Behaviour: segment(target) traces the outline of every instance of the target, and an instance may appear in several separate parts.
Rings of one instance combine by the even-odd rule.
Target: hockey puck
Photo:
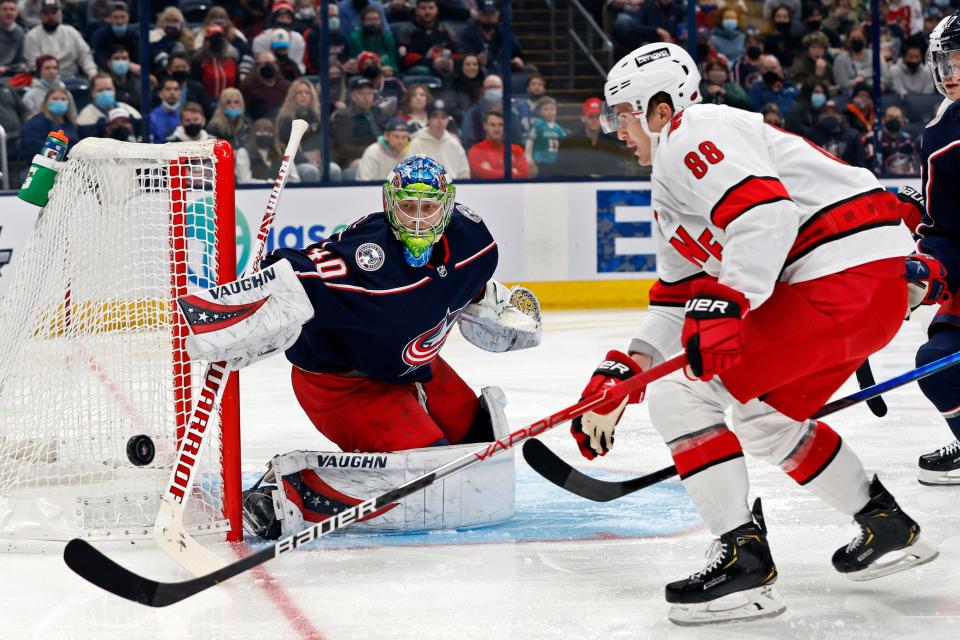
[[[155,446],[152,440],[149,436],[141,434],[131,437],[128,441],[126,448],[127,456],[131,463],[137,466],[144,466],[149,464],[153,461],[155,454]]]

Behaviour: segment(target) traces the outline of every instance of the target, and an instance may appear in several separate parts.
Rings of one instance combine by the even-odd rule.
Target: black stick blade
[[[119,565],[87,542],[80,539],[70,540],[64,550],[64,562],[79,576],[104,590],[126,599],[150,606],[164,606],[174,601],[156,604],[157,591],[160,583],[140,576]]]
[[[580,472],[559,457],[543,443],[536,439],[530,439],[523,444],[523,456],[530,466],[543,477],[554,484],[572,493],[593,501],[605,502],[614,500],[676,475],[676,470],[673,466],[638,478],[624,481],[607,481],[594,478]]]

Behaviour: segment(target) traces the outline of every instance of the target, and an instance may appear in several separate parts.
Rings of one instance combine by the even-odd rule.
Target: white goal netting
[[[91,139],[78,143],[60,172],[0,309],[0,550],[29,549],[28,541],[63,541],[72,538],[133,540],[149,538],[182,432],[204,367],[190,361],[185,350],[185,330],[174,310],[174,296],[216,283],[218,263],[218,182],[232,190],[232,166],[219,166],[214,142],[158,145],[146,145]],[[231,453],[221,438],[219,419],[208,430],[209,441],[186,512],[185,525],[194,534],[229,530],[223,512],[222,463]],[[147,434],[157,448],[154,460],[143,467],[132,464],[126,446],[132,436]],[[233,211],[229,211],[229,238],[233,243]]]

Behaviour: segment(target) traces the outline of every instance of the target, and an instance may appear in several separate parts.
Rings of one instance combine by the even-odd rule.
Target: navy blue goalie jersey
[[[923,131],[921,147],[921,190],[924,196],[927,212],[918,231],[920,238],[918,244],[920,251],[934,256],[946,266],[950,291],[956,296],[960,287],[960,100],[941,106],[938,114]]]
[[[314,373],[357,373],[379,380],[398,383],[426,382],[432,378],[431,365],[464,307],[480,293],[497,267],[498,255],[496,244],[482,220],[466,206],[456,204],[450,222],[425,267],[410,267],[404,259],[402,243],[396,238],[383,213],[369,214],[332,238],[301,250],[279,249],[266,258],[265,265],[283,258],[291,262],[315,309],[315,317],[305,325],[297,342],[285,352],[290,363],[302,369]]]

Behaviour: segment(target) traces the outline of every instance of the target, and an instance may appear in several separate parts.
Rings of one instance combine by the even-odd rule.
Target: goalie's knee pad
[[[479,400],[479,408],[473,422],[464,436],[457,444],[464,444],[490,442],[498,439],[508,434],[509,430],[504,410],[506,403],[505,395],[499,387],[487,387],[482,390]]]
[[[439,467],[476,449],[476,444],[459,444],[390,453],[353,453],[296,451],[276,456],[270,462],[266,480],[277,483],[270,491],[275,517],[284,535],[295,533],[312,523],[321,521]],[[384,532],[416,532],[492,525],[508,520],[514,514],[515,486],[514,452],[510,450],[465,469],[402,499],[351,525],[349,531]],[[481,412],[488,415],[486,426],[477,426],[477,435],[485,430],[493,436],[489,440],[501,438],[509,433],[503,410],[505,400],[501,389],[490,387],[481,392]],[[260,517],[261,528],[268,528],[272,523],[269,517]]]

